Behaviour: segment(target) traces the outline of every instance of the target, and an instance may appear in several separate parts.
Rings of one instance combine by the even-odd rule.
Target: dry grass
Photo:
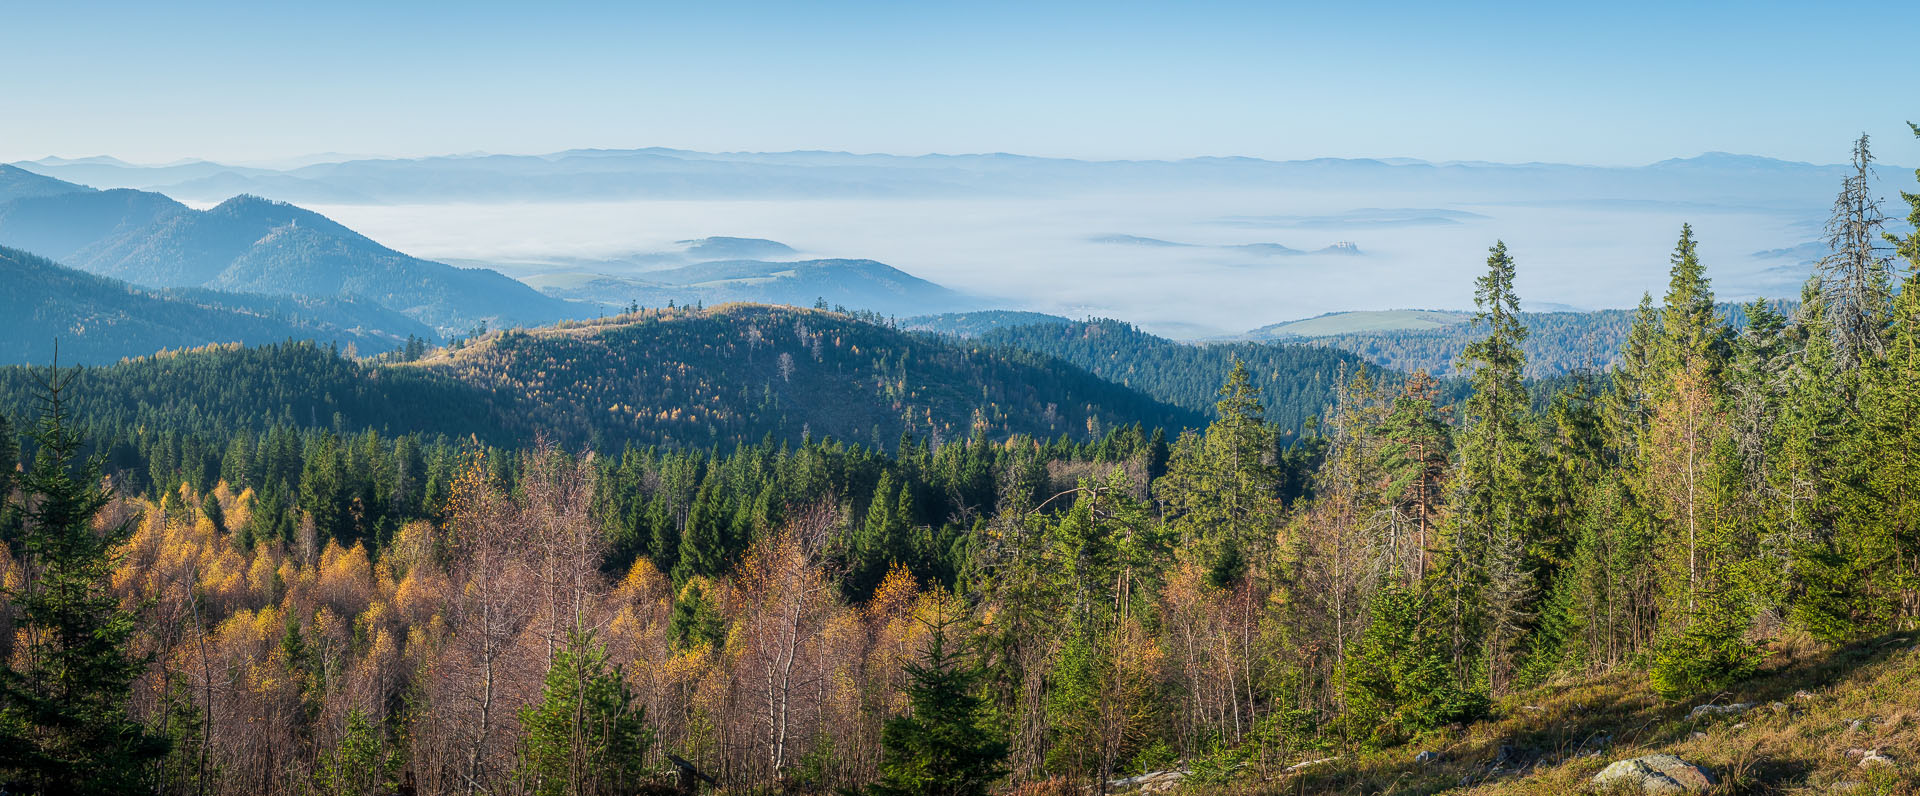
[[[1801,639],[1776,643],[1769,663],[1759,676],[1722,694],[1669,705],[1651,693],[1641,672],[1624,672],[1542,686],[1501,702],[1491,720],[1432,733],[1401,747],[1344,758],[1352,762],[1269,781],[1189,790],[1263,796],[1286,794],[1592,794],[1591,777],[1611,761],[1665,752],[1711,769],[1722,781],[1713,794],[1920,794],[1920,634],[1893,634],[1848,648],[1823,650]],[[1759,706],[1741,715],[1686,719],[1692,707],[1709,701],[1721,704],[1756,702]],[[1860,767],[1860,752],[1877,748],[1895,760],[1892,766]],[[1423,750],[1440,754],[1439,761],[1418,765],[1413,757]]]

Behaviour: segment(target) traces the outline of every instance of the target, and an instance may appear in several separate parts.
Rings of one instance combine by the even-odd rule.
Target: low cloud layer
[[[1761,250],[1795,247],[1817,236],[1817,214],[1705,207],[1462,205],[1450,209],[1449,223],[1392,224],[1361,214],[1350,224],[1332,223],[1331,206],[1345,212],[1379,196],[1324,194],[1175,195],[1161,194],[1058,199],[673,201],[321,206],[316,209],[395,248],[424,257],[498,263],[512,275],[525,276],[538,267],[512,264],[557,257],[611,259],[638,252],[663,251],[688,238],[725,235],[774,239],[812,256],[871,258],[1010,308],[1123,318],[1172,335],[1199,336],[1236,332],[1279,321],[1343,309],[1469,308],[1488,245],[1503,238],[1520,262],[1519,290],[1529,302],[1587,308],[1631,306],[1643,292],[1663,290],[1668,254],[1683,222],[1692,222],[1722,298],[1793,294],[1807,271],[1791,257],[1758,257]],[[1316,214],[1311,225],[1250,226],[1245,218]],[[1307,253],[1277,257],[1237,247],[1269,242]],[[1359,247],[1361,256],[1309,253],[1344,240]],[[1190,246],[1118,245],[1112,236],[1136,236]]]

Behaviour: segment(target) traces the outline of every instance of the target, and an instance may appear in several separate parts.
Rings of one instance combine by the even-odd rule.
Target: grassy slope
[[[1591,777],[1611,761],[1665,752],[1711,769],[1721,781],[1716,794],[1920,794],[1920,633],[1904,633],[1836,650],[1816,650],[1810,645],[1780,645],[1760,675],[1723,693],[1675,704],[1664,703],[1647,688],[1644,672],[1626,671],[1543,686],[1502,701],[1489,721],[1437,731],[1403,746],[1342,758],[1292,775],[1276,772],[1268,780],[1250,771],[1230,791],[1261,794],[1412,794],[1463,793],[1508,796],[1589,793]],[[1721,704],[1756,702],[1759,706],[1743,715],[1687,720],[1691,707],[1710,701]],[[1857,751],[1877,748],[1896,759],[1893,767],[1861,768]],[[1420,751],[1436,752],[1440,759],[1423,765],[1413,760]],[[1497,770],[1491,766],[1504,752],[1508,762]],[[1307,754],[1299,759],[1325,758],[1328,754]]]

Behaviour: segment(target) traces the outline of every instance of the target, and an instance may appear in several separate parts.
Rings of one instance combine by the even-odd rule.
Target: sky
[[[194,157],[237,163],[328,152],[388,156],[662,146],[710,151],[819,149],[900,154],[994,152],[1099,159],[1384,157],[1632,165],[1723,150],[1822,163],[1840,162],[1859,131],[1873,133],[1885,162],[1920,163],[1920,149],[1902,122],[1920,114],[1900,46],[1920,22],[1920,2],[1868,0],[1845,5],[1769,3],[1098,2],[847,2],[500,3],[480,2],[176,3],[9,0],[0,6],[0,161],[107,154],[145,164]]]

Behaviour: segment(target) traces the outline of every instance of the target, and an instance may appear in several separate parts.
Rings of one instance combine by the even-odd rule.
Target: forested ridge
[[[547,329],[507,332],[417,363],[511,398],[506,414],[526,418],[540,430],[590,442],[732,446],[768,435],[795,442],[808,433],[887,447],[903,433],[944,440],[974,435],[1099,436],[1116,424],[1137,423],[1176,431],[1199,422],[1199,415],[1163,403],[1052,358],[1010,348],[949,341],[902,332],[881,323],[840,312],[770,305],[731,304],[712,308],[647,309],[600,321],[571,322]]]
[[[1001,345],[1053,356],[1085,368],[1102,378],[1137,389],[1157,399],[1199,412],[1211,412],[1219,386],[1238,363],[1245,366],[1254,385],[1262,391],[1268,419],[1288,435],[1300,433],[1330,405],[1342,380],[1365,370],[1374,381],[1398,379],[1355,355],[1310,345],[1257,343],[1184,344],[1151,335],[1126,322],[1101,319],[1080,322],[1027,324],[986,329],[975,337],[981,343]]]
[[[1585,312],[1521,312],[1519,317],[1529,333],[1522,345],[1527,361],[1524,375],[1530,378],[1549,378],[1582,371],[1605,371],[1617,366],[1637,311],[1616,309]],[[1472,324],[1454,324],[1432,329],[1356,332],[1302,338],[1303,342],[1350,351],[1379,366],[1405,372],[1424,370],[1439,376],[1455,376],[1461,355],[1477,336]],[[1722,302],[1715,309],[1734,331],[1745,328],[1747,305]],[[1798,305],[1794,301],[1776,300],[1767,303],[1773,312],[1792,313]]]
[[[1831,249],[1790,315],[1756,301],[1737,330],[1719,309],[1691,227],[1679,229],[1662,295],[1636,311],[1611,371],[1531,384],[1516,280],[1525,252],[1489,249],[1457,400],[1425,372],[1394,378],[1330,352],[1335,382],[1267,390],[1259,368],[1227,349],[1205,429],[1176,430],[1187,414],[1056,360],[984,339],[967,348],[831,312],[758,307],[647,311],[603,322],[501,333],[367,363],[312,345],[201,351],[65,373],[5,370],[3,416],[31,434],[23,454],[0,432],[0,481],[9,627],[0,684],[0,777],[17,793],[603,793],[664,792],[681,760],[730,793],[1104,793],[1115,776],[1176,768],[1194,793],[1573,792],[1613,757],[1676,748],[1720,773],[1726,792],[1802,792],[1855,781],[1863,792],[1910,793],[1918,777],[1912,679],[1920,658],[1920,235],[1884,236],[1863,136],[1830,223]],[[1841,665],[1874,671],[1870,695],[1844,704],[1829,690]],[[1323,388],[1333,405],[1314,425],[1272,411]],[[1750,714],[1737,725],[1683,714],[1697,703]],[[1187,396],[1191,370],[1139,389]],[[1133,331],[1094,323],[1055,344]],[[198,386],[168,385],[169,368],[205,369]],[[1805,697],[1777,691],[1811,658]],[[1809,712],[1836,726],[1782,724]],[[1105,342],[1077,356],[1111,359]],[[1903,195],[1920,223],[1920,192]]]

